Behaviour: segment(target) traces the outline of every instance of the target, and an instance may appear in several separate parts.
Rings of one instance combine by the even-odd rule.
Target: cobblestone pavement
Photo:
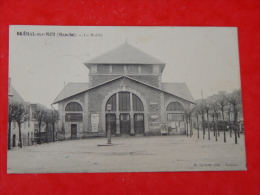
[[[104,138],[98,138],[64,141],[60,141],[53,143],[24,147],[26,148],[14,148],[8,152],[8,173],[63,173],[96,172],[157,172],[180,171],[193,171],[232,170],[246,170],[244,139],[243,133],[238,140],[238,144],[234,144],[234,134],[231,139],[227,133],[227,143],[223,143],[223,132],[217,142],[211,133],[211,140],[209,140],[206,134],[204,140],[200,134],[200,140],[195,133],[191,138],[185,135],[171,136],[124,137],[112,137],[113,146],[97,146],[100,145],[106,145],[108,139]]]

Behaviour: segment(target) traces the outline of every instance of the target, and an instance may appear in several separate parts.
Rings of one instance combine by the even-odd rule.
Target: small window
[[[141,66],[141,73],[146,74],[151,74],[153,71],[153,67],[151,66]]]
[[[171,102],[167,107],[167,109],[165,110],[170,111],[184,111],[184,109],[182,105],[178,102]]]
[[[97,68],[97,73],[102,74],[108,74],[109,72],[109,65],[98,65]]]
[[[124,72],[124,66],[122,65],[113,65],[112,68],[112,73],[119,74],[123,74]]]
[[[184,119],[184,115],[181,113],[171,113],[167,114],[167,120],[170,121],[183,121]]]
[[[65,121],[68,122],[82,122],[83,121],[83,117],[82,114],[78,113],[69,113],[65,115]]]
[[[66,106],[65,111],[83,111],[81,105],[80,104],[75,102],[72,102],[70,103]]]
[[[138,65],[130,65],[128,66],[127,67],[127,73],[130,74],[137,74],[138,72]]]

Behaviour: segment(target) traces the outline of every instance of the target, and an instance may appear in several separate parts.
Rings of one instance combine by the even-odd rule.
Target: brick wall
[[[137,76],[139,75],[132,75],[134,76],[130,75],[132,76],[128,76],[136,80],[138,80],[145,83],[156,87],[159,88],[160,85],[159,84],[160,80],[159,82],[159,76],[155,75],[143,75]]]
[[[155,122],[148,116],[153,115],[158,115],[159,117],[156,121],[160,122],[162,116],[161,115],[161,104],[160,93],[159,91],[152,88],[139,83],[128,79],[127,78],[123,79],[124,78],[120,79],[99,87],[88,92],[89,98],[89,105],[88,110],[89,108],[88,126],[88,130],[89,132],[91,128],[90,115],[93,114],[99,114],[100,119],[99,120],[99,132],[105,132],[105,131],[102,127],[102,122],[104,115],[104,111],[102,108],[103,102],[106,96],[112,92],[113,91],[120,91],[121,87],[119,86],[125,85],[126,87],[126,91],[130,90],[133,91],[133,90],[140,94],[144,100],[147,107],[144,109],[148,112],[144,115],[148,117],[147,118],[146,124],[148,129],[150,129],[150,122]],[[157,102],[157,108],[155,109],[151,109],[150,102]],[[157,130],[153,129],[152,132],[156,131],[159,132],[158,128]]]
[[[166,114],[166,108],[168,104],[173,101],[177,101],[181,103],[184,107],[184,108],[189,106],[189,102],[165,93],[132,80],[125,78],[121,78],[111,82],[93,89],[89,91],[84,93],[65,100],[61,105],[63,105],[61,109],[65,109],[64,107],[68,102],[77,101],[81,102],[83,106],[83,127],[81,124],[77,124],[82,128],[79,133],[82,135],[105,135],[105,130],[104,126],[105,122],[105,109],[104,111],[105,104],[109,97],[118,92],[123,91],[122,86],[125,86],[125,91],[129,91],[135,94],[140,97],[143,102],[144,106],[145,126],[145,134],[154,135],[160,134],[160,128],[158,128],[159,124],[163,123],[167,123]],[[98,114],[99,116],[98,133],[92,133],[91,119],[91,114]],[[112,79],[105,76],[103,77],[105,78],[99,77],[98,83],[107,79]],[[69,126],[67,126],[66,131],[68,132],[70,131]],[[63,122],[64,120],[65,113],[63,110]],[[62,125],[61,121],[59,124]]]
[[[158,75],[125,75],[136,80],[138,80],[147,84],[154,86],[158,88],[160,87],[160,79]],[[90,77],[89,82],[91,86],[96,86],[98,85],[114,79],[121,77],[123,75],[90,75],[89,77]]]
[[[90,83],[91,87],[96,86],[98,85],[114,79],[121,77],[120,75],[91,75],[89,76],[90,78]]]

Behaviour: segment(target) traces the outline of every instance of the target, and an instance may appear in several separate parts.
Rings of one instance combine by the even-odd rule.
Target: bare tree
[[[35,118],[38,123],[39,133],[38,132],[39,136],[38,134],[39,143],[41,146],[41,126],[44,121],[45,113],[45,109],[41,108],[38,108],[37,106],[37,110],[33,113],[33,117]]]
[[[55,142],[55,135],[54,137],[55,133],[55,124],[59,119],[59,115],[57,111],[53,110],[52,110],[50,114],[50,123],[52,124],[53,130],[53,136],[52,134],[53,138],[53,142]]]
[[[26,107],[24,103],[20,103],[16,102],[13,105],[12,110],[13,108],[12,113],[12,120],[16,122],[18,124],[19,134],[19,144],[20,148],[22,148],[21,127],[22,123],[26,122],[28,118],[28,109],[27,111]]]
[[[241,91],[240,89],[237,89],[235,90],[231,93],[228,94],[228,101],[232,107],[232,110],[234,114],[233,125],[234,130],[235,134],[235,142],[237,145],[237,124],[238,112],[241,111],[242,106]],[[238,136],[240,136],[239,131],[238,132]]]
[[[204,100],[203,105],[204,103],[204,110],[207,117],[207,121],[208,135],[208,140],[210,140],[210,130],[209,123],[209,119],[210,105],[208,100]]]
[[[214,125],[215,126],[214,129],[215,140],[217,141],[217,138],[219,135],[218,122],[219,108],[216,102],[217,101],[212,100],[214,101],[210,101],[209,104],[211,109],[210,110],[210,115],[212,116]]]
[[[12,149],[11,148],[11,123],[14,121],[17,108],[17,104],[13,103],[15,102],[9,101],[8,112],[8,150]]]
[[[199,114],[198,105],[196,105],[196,107],[194,109],[193,115],[195,116],[197,124],[198,136],[198,140],[199,138]]]
[[[226,142],[226,135],[224,123],[224,115],[225,111],[224,113],[226,107],[228,103],[228,99],[226,95],[227,94],[220,94],[215,98],[216,102],[217,106],[218,106],[220,111],[221,111],[222,117],[223,128],[224,134],[224,142]]]
[[[197,105],[197,111],[200,116],[201,116],[202,122],[203,137],[204,140],[205,137],[205,125],[204,127],[205,120],[204,116],[205,114],[204,103],[203,102],[199,102]]]
[[[231,106],[229,103],[230,102],[227,102],[228,104],[225,111],[226,111],[226,113],[228,116],[228,122],[230,133],[230,137],[232,137],[232,130],[233,128],[232,129],[233,125],[232,126],[231,128],[230,124],[231,126],[231,115],[232,111]]]
[[[190,126],[190,137],[191,137],[193,133],[192,130],[192,125],[191,116],[193,111],[195,107],[188,107],[190,108],[185,108],[184,115],[185,113],[187,124],[187,138],[188,136],[188,126]]]
[[[44,110],[43,115],[42,121],[45,123],[46,127],[47,139],[47,143],[49,140],[49,124],[51,124],[51,110],[46,110],[48,109]]]

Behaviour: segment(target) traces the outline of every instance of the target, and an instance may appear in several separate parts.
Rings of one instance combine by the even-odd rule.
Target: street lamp
[[[111,144],[111,134],[110,119],[110,113],[112,106],[111,104],[107,104],[108,118],[108,126],[107,137],[108,141],[107,144]]]
[[[229,132],[229,125],[227,125],[227,132]],[[230,135],[231,137],[231,132]]]

